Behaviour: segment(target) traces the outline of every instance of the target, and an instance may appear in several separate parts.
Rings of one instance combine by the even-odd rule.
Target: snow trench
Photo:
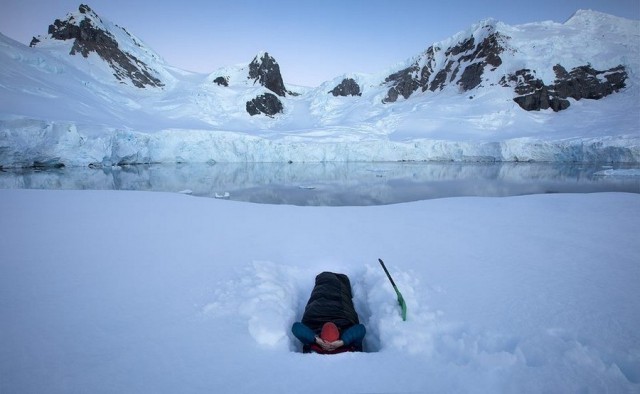
[[[313,288],[315,277],[319,272],[297,267],[280,265],[265,261],[256,261],[248,267],[242,277],[221,286],[214,293],[214,299],[203,308],[203,313],[215,315],[238,313],[246,322],[248,332],[255,342],[260,345],[284,351],[302,352],[302,345],[292,334],[290,330],[293,323],[301,320],[307,302]],[[392,272],[397,282],[403,284],[402,293],[406,300],[409,312],[407,321],[402,321],[396,295],[391,285],[380,267],[368,265],[360,269],[344,272],[351,280],[355,307],[361,322],[368,330],[363,344],[364,352],[376,352],[389,349],[394,349],[411,353],[430,351],[433,347],[432,336],[428,333],[433,331],[438,314],[417,303],[416,298],[416,288],[419,288],[418,281],[405,272]]]
[[[422,358],[426,362],[484,371],[507,370],[514,380],[523,374],[537,374],[544,370],[556,371],[579,365],[582,370],[579,374],[595,387],[601,387],[603,375],[609,381],[634,385],[640,383],[640,367],[637,356],[633,351],[623,354],[595,344],[576,333],[560,329],[546,329],[531,333],[519,333],[481,329],[464,322],[449,321],[443,311],[431,308],[428,301],[432,295],[443,291],[423,283],[414,272],[393,270],[390,266],[390,272],[403,295],[408,306],[407,321],[402,320],[395,292],[381,268],[376,265],[366,265],[362,268],[326,269],[347,274],[351,280],[356,310],[367,331],[363,345],[365,354],[373,352],[393,353]],[[318,271],[312,269],[278,264],[267,261],[254,261],[242,270],[234,280],[215,286],[211,299],[200,309],[205,318],[216,319],[222,317],[238,319],[258,346],[282,353],[302,352],[302,345],[291,333],[292,323],[300,321]]]

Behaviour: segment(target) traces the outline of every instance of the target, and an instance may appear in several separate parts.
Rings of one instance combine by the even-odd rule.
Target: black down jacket
[[[336,324],[341,331],[359,323],[359,319],[354,307],[352,299],[352,291],[349,278],[344,274],[328,272],[323,272],[316,276],[315,284],[303,315],[302,323],[311,329],[316,332],[320,331],[324,323],[331,321]]]

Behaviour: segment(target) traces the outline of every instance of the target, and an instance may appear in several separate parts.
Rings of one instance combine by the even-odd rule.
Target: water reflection
[[[0,171],[0,188],[57,189],[131,190],[187,192],[197,196],[227,197],[232,200],[276,204],[338,206],[351,205],[377,205],[456,196],[503,196],[548,193],[579,193],[613,191],[640,193],[640,176],[613,177],[593,175],[604,168],[600,165],[535,163],[287,163],[216,163],[218,164],[144,165],[97,169],[85,168],[65,168],[42,171],[30,170]]]

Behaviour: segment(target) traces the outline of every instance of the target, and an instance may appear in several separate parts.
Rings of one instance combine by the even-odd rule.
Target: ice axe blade
[[[383,261],[379,257],[379,261],[386,274],[392,285],[397,295],[398,302],[400,306],[401,310],[401,314],[403,321],[406,321],[407,308],[406,303],[402,295],[398,289],[390,274],[387,269]]]

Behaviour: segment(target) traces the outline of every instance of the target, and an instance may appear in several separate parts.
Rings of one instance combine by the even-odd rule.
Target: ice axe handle
[[[380,258],[378,259],[387,276],[391,283],[395,290],[396,289],[397,289],[396,285],[393,280],[386,267],[383,261]]]
[[[407,308],[406,303],[402,295],[398,289],[396,285],[388,271],[384,263],[381,259],[378,259],[387,276],[391,283],[395,291],[398,298],[398,302],[401,308],[401,314],[403,321],[406,321]]]

